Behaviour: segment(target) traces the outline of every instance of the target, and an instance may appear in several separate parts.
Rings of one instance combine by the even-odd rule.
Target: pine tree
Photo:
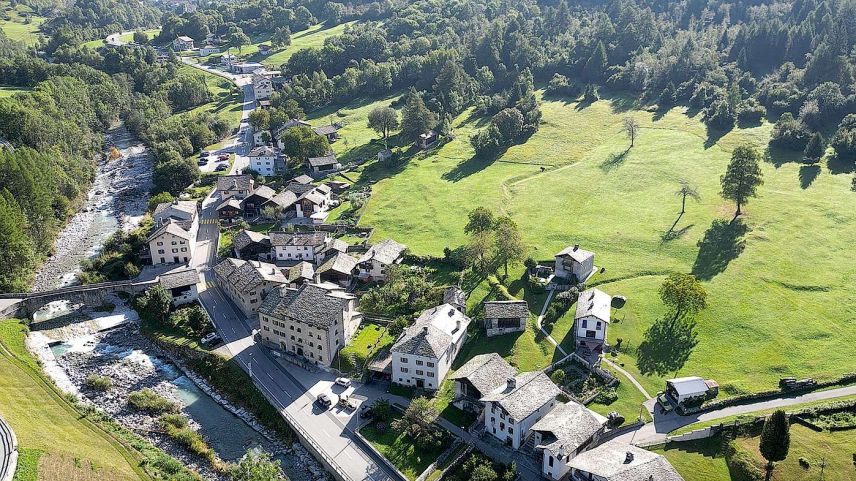
[[[790,443],[789,426],[789,422],[786,413],[781,410],[776,410],[770,417],[766,419],[761,433],[759,450],[768,462],[767,467],[766,481],[770,481],[775,462],[783,461],[787,457]]]
[[[808,161],[814,163],[819,161],[823,156],[825,152],[825,142],[822,136],[819,132],[815,132],[809,141],[804,151],[804,158]]]
[[[584,68],[584,72],[587,78],[594,80],[602,80],[606,74],[608,63],[607,53],[604,45],[602,41],[599,41],[592,54],[587,61]]]
[[[405,105],[402,112],[401,129],[401,133],[404,139],[409,141],[414,140],[420,135],[433,128],[437,123],[437,116],[427,108],[420,94],[412,86],[406,97]]]

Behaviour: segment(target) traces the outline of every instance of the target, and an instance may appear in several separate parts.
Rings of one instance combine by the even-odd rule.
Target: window
[[[405,357],[401,357],[401,359],[400,359],[402,363],[408,363],[408,359]]]
[[[415,362],[417,366],[421,366],[425,363],[421,360],[416,360]]]
[[[599,320],[596,324],[596,330],[601,330],[601,323]]]
[[[430,362],[427,362],[427,366],[430,367],[434,367],[436,363],[428,361]]]
[[[424,376],[424,371],[422,370],[416,370],[416,375],[422,376],[423,374]]]
[[[553,467],[554,465],[554,460],[553,456],[550,456],[548,462],[549,467]]]
[[[430,371],[428,373],[427,371],[427,376],[430,377],[434,377],[434,373]]]
[[[163,244],[163,242],[157,242],[157,246],[162,246]]]
[[[402,367],[400,368],[401,372],[406,373],[408,373],[408,368]]]
[[[511,427],[509,427],[508,430],[509,435],[513,435],[514,433],[513,428]]]
[[[587,328],[587,321],[588,320],[584,319],[582,321],[581,327],[583,328]]]
[[[164,249],[159,249],[158,252],[158,254],[163,254],[165,253]]]

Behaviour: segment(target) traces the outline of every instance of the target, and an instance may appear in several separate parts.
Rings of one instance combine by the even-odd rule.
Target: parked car
[[[218,160],[223,161],[228,161],[229,159],[229,154],[222,154],[218,156]]]
[[[329,409],[333,404],[333,395],[325,392],[320,394],[319,394],[316,400],[317,403],[326,409]]]
[[[201,166],[207,165],[208,161],[208,158],[200,158],[198,161],[198,165]]]
[[[201,157],[206,157],[210,155],[210,152],[208,151],[201,151],[200,156]]]
[[[340,377],[335,380],[335,384],[336,384],[343,387],[350,387],[352,383],[352,381],[348,378],[344,377]]]
[[[222,342],[222,338],[215,332],[207,335],[202,338],[201,341],[202,345],[212,346],[216,345]]]
[[[370,405],[366,404],[363,404],[360,409],[360,418],[365,419],[370,419],[374,418],[374,413]]]
[[[215,171],[220,172],[227,170],[229,168],[228,164],[219,164],[215,169]]]

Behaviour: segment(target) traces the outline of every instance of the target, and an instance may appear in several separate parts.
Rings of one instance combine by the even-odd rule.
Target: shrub
[[[180,409],[177,404],[167,399],[148,388],[130,393],[128,400],[128,404],[134,408],[143,411],[156,414],[171,412],[176,412]]]
[[[112,388],[112,379],[108,377],[94,374],[90,374],[85,381],[85,385],[91,389],[98,391],[105,392]]]
[[[561,369],[557,369],[550,375],[550,379],[556,384],[561,386],[563,383],[565,379],[565,372]]]
[[[614,388],[606,388],[601,390],[594,399],[594,402],[599,404],[608,405],[613,403],[618,400],[618,394]]]
[[[160,417],[158,421],[165,430],[166,426],[171,426],[177,428],[184,428],[188,426],[188,418],[180,414],[165,414]]]

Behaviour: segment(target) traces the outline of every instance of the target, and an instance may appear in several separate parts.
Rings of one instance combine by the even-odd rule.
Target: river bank
[[[137,226],[146,210],[152,183],[153,160],[144,144],[122,125],[106,133],[106,143],[108,147],[115,147],[122,155],[117,159],[100,161],[97,166],[95,179],[79,212],[73,216],[55,239],[53,253],[37,271],[32,286],[33,291],[43,291],[76,283],[81,261],[93,257],[101,248],[105,240],[118,229],[130,230]]]
[[[165,353],[140,333],[136,312],[117,301],[116,306],[111,312],[98,312],[91,309],[65,306],[52,312],[60,318],[40,317],[27,340],[28,347],[38,358],[44,370],[62,390],[72,393],[79,399],[102,410],[122,425],[145,438],[209,480],[225,480],[224,475],[214,470],[208,461],[192,454],[161,431],[157,418],[129,407],[127,400],[131,392],[148,388],[181,406],[181,414],[188,418],[191,427],[200,433],[220,458],[226,461],[236,461],[249,449],[260,449],[271,453],[280,460],[287,475],[294,481],[313,481],[323,478],[323,473],[300,444],[285,445],[271,433],[266,431],[247,413],[229,404],[201,379],[184,370]],[[106,393],[87,387],[86,380],[91,374],[111,378],[112,386]]]

